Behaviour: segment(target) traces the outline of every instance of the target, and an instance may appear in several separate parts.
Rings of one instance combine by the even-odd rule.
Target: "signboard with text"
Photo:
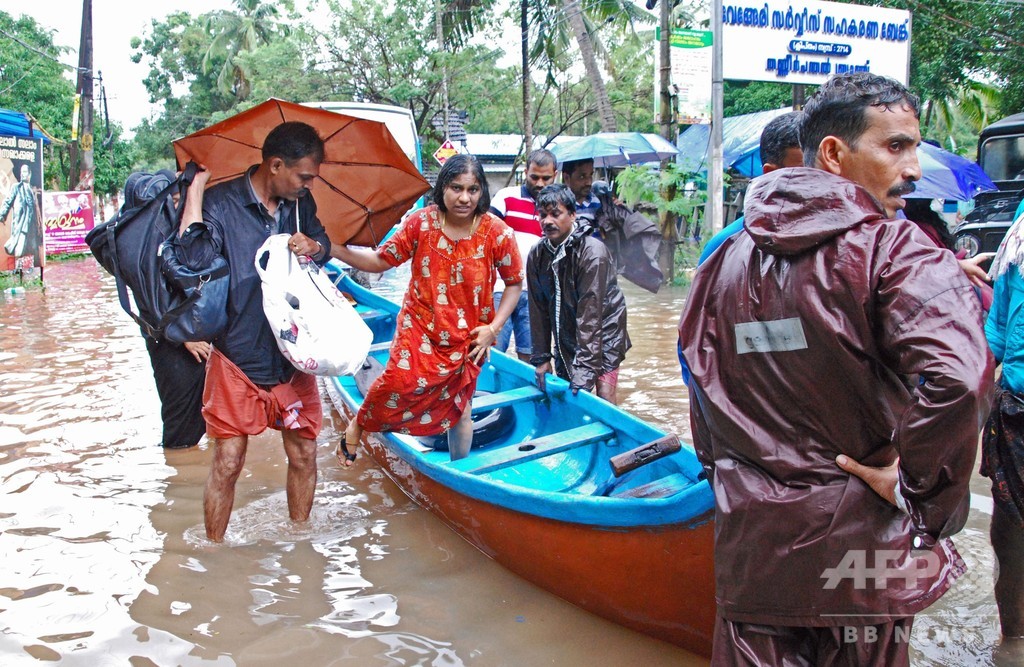
[[[908,84],[911,30],[910,11],[887,8],[811,0],[749,0],[745,2],[725,2],[722,9],[723,75],[725,79],[770,81],[783,83],[820,85],[833,74],[866,71],[890,77],[904,84]]]
[[[683,124],[709,123],[711,119],[712,81],[713,33],[708,31],[672,28],[670,41],[671,92],[675,99],[676,123]],[[658,44],[660,37],[660,29],[656,29],[654,57],[655,67],[655,122],[660,122],[658,106],[661,102],[657,93],[660,78],[660,51]]]
[[[43,198],[43,213],[47,255],[66,254],[88,252],[88,246],[85,241],[85,236],[93,229],[95,222],[93,211],[92,193],[88,191],[75,191],[73,192],[45,192]]]

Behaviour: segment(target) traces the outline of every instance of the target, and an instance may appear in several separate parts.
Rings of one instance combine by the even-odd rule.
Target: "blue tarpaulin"
[[[744,175],[750,177],[761,175],[762,171],[759,147],[760,137],[765,126],[776,117],[791,112],[790,107],[774,110],[766,111],[725,118],[723,126],[723,152],[725,169],[733,168]],[[710,130],[709,125],[691,125],[688,129],[680,134],[677,141],[679,152],[677,161],[684,170],[694,172],[706,171],[709,162]]]
[[[50,144],[50,139],[45,132],[32,117],[25,113],[6,109],[0,109],[0,135],[42,139],[44,144]]]

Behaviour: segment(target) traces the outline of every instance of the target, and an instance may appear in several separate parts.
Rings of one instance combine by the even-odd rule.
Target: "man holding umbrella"
[[[204,515],[207,538],[215,542],[223,541],[233,504],[235,484],[244,464],[249,435],[257,435],[267,428],[280,429],[288,461],[287,496],[290,519],[298,522],[309,519],[316,480],[316,438],[321,427],[322,413],[315,378],[296,370],[279,351],[263,310],[261,282],[254,266],[255,254],[269,236],[280,233],[292,234],[288,245],[297,256],[306,256],[322,266],[330,257],[330,242],[317,215],[317,206],[307,189],[318,176],[324,157],[324,144],[314,128],[305,123],[292,121],[279,124],[266,137],[262,147],[262,161],[242,175],[204,190],[211,173],[201,170],[190,187],[177,241],[180,255],[193,267],[207,266],[214,253],[224,255],[230,264],[229,321],[227,331],[214,341],[214,350],[208,363],[203,412],[215,451],[204,495]]]

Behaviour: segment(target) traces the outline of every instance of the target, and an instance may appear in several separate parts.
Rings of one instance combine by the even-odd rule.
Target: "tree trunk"
[[[589,81],[596,100],[598,113],[603,131],[608,132],[617,132],[617,124],[598,64],[591,40],[586,28],[580,6],[579,0],[564,0],[565,12],[579,47]]]
[[[528,0],[521,0],[521,45],[522,67],[522,95],[524,139],[524,163],[532,148],[533,140],[533,117],[531,107],[531,87],[529,53]]]

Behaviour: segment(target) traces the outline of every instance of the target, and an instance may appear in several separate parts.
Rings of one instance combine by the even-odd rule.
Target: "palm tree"
[[[925,101],[923,125],[926,132],[933,129],[937,131],[941,125],[947,133],[951,132],[956,118],[958,117],[966,121],[977,134],[990,122],[990,114],[997,113],[1001,96],[1001,90],[993,85],[972,80],[968,80],[967,84],[957,90],[953,98],[934,99]]]
[[[586,12],[578,0],[520,0],[520,17],[524,131],[527,152],[532,143],[532,106],[530,98],[530,67],[539,63],[548,70],[548,78],[552,81],[552,69],[564,59],[572,41],[576,42],[584,62],[588,80],[594,95],[602,129],[614,132],[617,124],[598,61],[603,60],[610,65],[607,54],[597,35],[597,26],[609,22],[631,24],[635,22],[652,23],[655,19],[628,0],[588,0]],[[482,23],[481,18],[496,6],[495,0],[450,0],[445,11],[445,37],[450,45],[458,46],[471,36]]]
[[[256,50],[259,46],[269,44],[278,30],[287,35],[287,26],[276,23],[279,13],[278,4],[259,0],[233,0],[238,11],[220,10],[206,16],[205,27],[213,35],[213,39],[204,56],[202,64],[205,72],[209,72],[214,63],[223,58],[223,63],[217,79],[218,88],[225,93],[233,95],[239,100],[247,99],[250,91],[250,84],[245,71],[238,61],[238,55]]]
[[[966,84],[958,88],[952,97],[924,100],[923,105],[922,132],[924,136],[944,137],[941,143],[952,151],[957,152],[958,148],[954,130],[962,139],[966,131],[975,137],[997,116],[1003,93],[1001,89],[991,84],[970,80]]]
[[[598,35],[598,27],[603,24],[614,23],[631,28],[635,23],[654,23],[652,15],[641,10],[629,0],[597,0],[588,2],[586,12],[582,7],[579,0],[560,0],[560,11],[562,15],[551,32],[552,37],[559,43],[568,42],[569,33],[578,46],[595,102],[603,131],[616,131],[617,123],[598,63],[599,57],[610,67],[612,63]],[[567,23],[569,30],[564,29]]]
[[[599,69],[593,44],[581,10],[579,0],[564,0],[564,11],[580,51],[588,78],[595,98],[602,129],[607,132],[613,132],[617,130],[617,125],[615,117],[602,75]]]

